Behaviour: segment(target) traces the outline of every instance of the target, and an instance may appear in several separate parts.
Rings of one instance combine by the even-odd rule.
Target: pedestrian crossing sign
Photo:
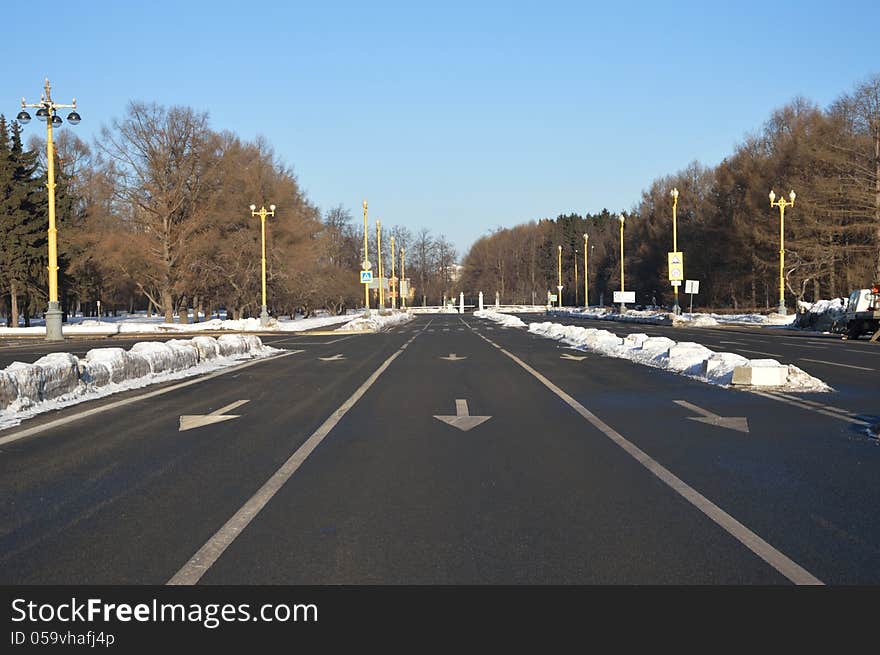
[[[683,252],[668,252],[668,261],[669,281],[680,281],[684,280]]]
[[[370,284],[373,280],[373,275],[371,270],[361,270],[360,273],[360,282],[364,284]]]

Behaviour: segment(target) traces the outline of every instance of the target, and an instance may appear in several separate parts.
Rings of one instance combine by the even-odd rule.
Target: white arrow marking
[[[441,357],[439,358],[444,360],[451,361],[460,361],[468,358],[466,357],[462,357],[458,356],[454,353],[450,353],[449,356],[445,357]]]
[[[680,400],[675,400],[673,402],[700,415],[695,417],[686,417],[688,419],[744,433],[749,433],[749,428],[747,418],[743,417],[722,417],[686,401]]]
[[[566,353],[565,353],[560,356],[561,359],[576,361],[582,361],[587,358],[585,357],[587,356],[576,356]]]
[[[237,415],[224,414],[224,412],[231,411],[250,401],[248,400],[239,400],[206,415],[181,415],[179,421],[179,431],[184,431],[207,425],[213,424],[241,417]]]
[[[337,354],[331,357],[320,357],[318,358],[322,361],[340,361],[346,359],[342,354]]]
[[[468,431],[490,419],[492,416],[470,416],[466,399],[456,399],[456,416],[448,416],[434,415],[435,418],[452,426],[463,431]]]

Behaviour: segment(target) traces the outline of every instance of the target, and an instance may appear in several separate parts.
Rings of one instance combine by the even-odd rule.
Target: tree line
[[[775,112],[756,133],[750,134],[719,165],[711,167],[695,162],[673,174],[652,181],[635,208],[625,213],[625,289],[636,291],[638,303],[672,303],[672,290],[667,279],[667,252],[672,250],[672,188],[678,188],[678,249],[684,252],[686,278],[701,280],[697,304],[707,307],[761,310],[775,307],[778,301],[780,210],[769,207],[769,190],[787,198],[790,190],[796,190],[796,204],[785,211],[785,290],[787,302],[840,296],[880,280],[880,75],[875,75],[823,108],[800,96]],[[563,303],[575,304],[574,259],[578,258],[579,278],[578,302],[583,305],[583,234],[589,234],[590,303],[610,302],[614,290],[620,289],[619,215],[605,209],[597,213],[572,213],[496,231],[478,240],[466,255],[461,285],[468,290],[499,291],[504,303],[545,303],[547,291],[557,286],[557,246],[563,245]]]
[[[308,314],[321,307],[337,313],[363,305],[363,290],[356,275],[362,261],[363,226],[340,206],[324,212],[306,197],[291,169],[281,161],[263,137],[247,142],[231,132],[211,130],[207,114],[185,107],[131,101],[124,116],[103,128],[92,145],[66,130],[56,130],[56,211],[59,233],[59,293],[64,317],[75,312],[94,314],[99,300],[109,312],[143,310],[183,322],[202,313],[209,317],[224,308],[233,319],[260,313],[260,219],[252,217],[248,205],[276,204],[276,215],[267,219],[267,278],[269,310],[278,315]],[[47,304],[47,205],[45,142],[36,135],[24,146],[21,125],[0,115],[0,310],[10,326],[42,314]],[[390,235],[395,235],[396,249],[407,248],[406,272],[419,299],[432,305],[448,290],[455,252],[445,237],[424,229],[414,234],[402,226],[383,226],[383,256],[390,275]],[[375,222],[371,220],[370,248],[376,253]]]

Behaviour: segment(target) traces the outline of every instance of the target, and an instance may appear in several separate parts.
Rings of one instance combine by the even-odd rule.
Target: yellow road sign
[[[684,271],[683,252],[668,252],[668,263],[669,281],[680,281],[684,280]]]

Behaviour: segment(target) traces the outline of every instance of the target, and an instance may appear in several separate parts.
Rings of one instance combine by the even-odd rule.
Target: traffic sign
[[[673,287],[679,287],[682,285],[682,281],[680,280],[674,280],[670,282]]]
[[[613,303],[628,303],[632,304],[636,302],[635,297],[635,292],[629,292],[613,291]]]
[[[557,294],[549,294],[549,299],[551,302],[555,302],[559,299],[558,298]]]
[[[366,260],[362,262],[362,269],[365,270],[371,269],[371,262],[368,260]]]
[[[699,294],[699,284],[700,284],[698,280],[686,280],[685,285],[685,293],[692,294]]]
[[[373,280],[373,275],[371,270],[361,270],[360,273],[360,282],[364,284],[370,284]]]
[[[684,271],[683,252],[668,252],[668,261],[669,281],[680,281],[684,279]]]

